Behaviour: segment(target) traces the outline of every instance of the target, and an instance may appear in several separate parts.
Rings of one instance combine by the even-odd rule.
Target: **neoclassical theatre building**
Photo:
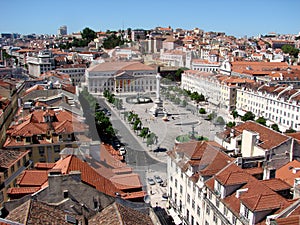
[[[150,66],[144,64],[140,62],[133,61],[129,61],[124,62],[120,61],[121,62],[106,62],[92,66],[86,70],[85,76],[86,80],[86,84],[90,93],[94,95],[102,95],[104,90],[108,90],[114,94],[118,94],[125,93],[123,94],[155,92],[156,90],[156,69]]]

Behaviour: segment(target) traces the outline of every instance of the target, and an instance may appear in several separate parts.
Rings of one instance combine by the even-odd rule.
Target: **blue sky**
[[[190,29],[197,27],[206,31],[221,31],[229,35],[240,37],[245,35],[252,36],[274,32],[281,34],[298,34],[300,31],[300,17],[298,13],[300,6],[300,0],[254,0],[250,1],[238,0],[192,0],[188,1],[168,0],[150,0],[146,1],[128,0],[50,0],[1,0],[0,27],[0,33],[15,33],[28,34],[32,33],[41,34],[57,34],[57,29],[62,25],[67,25],[68,29],[68,33],[82,31],[86,26],[96,31],[100,31],[124,29],[130,28],[134,29],[139,28],[150,29],[159,26],[166,27]]]

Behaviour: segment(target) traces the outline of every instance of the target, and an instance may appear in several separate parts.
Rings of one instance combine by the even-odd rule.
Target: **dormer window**
[[[17,142],[20,142],[22,140],[20,136],[17,136],[16,139]]]
[[[31,143],[31,137],[26,137],[26,139],[25,139],[27,143]]]

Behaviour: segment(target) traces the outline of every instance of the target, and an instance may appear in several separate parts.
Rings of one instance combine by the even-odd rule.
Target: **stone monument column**
[[[159,67],[158,70],[156,77],[156,98],[154,102],[154,106],[150,109],[150,113],[154,115],[154,116],[158,116],[159,113],[164,113],[163,104],[163,102],[160,97],[160,83],[161,77],[159,71]]]

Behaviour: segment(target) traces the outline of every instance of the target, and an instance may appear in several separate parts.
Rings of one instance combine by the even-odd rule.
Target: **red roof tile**
[[[286,164],[280,168],[276,170],[276,178],[280,178],[281,179],[287,183],[292,186],[294,186],[294,182],[295,178],[300,178],[300,162],[296,160],[293,160],[293,161]]]
[[[22,187],[28,186],[32,187],[39,186],[39,187],[43,185],[48,179],[48,173],[47,171],[37,170],[25,170],[20,176],[18,179],[17,184]]]

